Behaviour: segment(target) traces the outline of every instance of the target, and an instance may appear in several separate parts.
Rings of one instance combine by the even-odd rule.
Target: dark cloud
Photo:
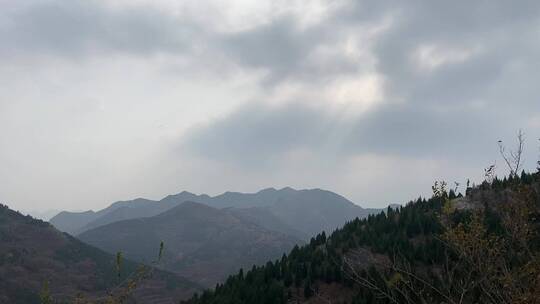
[[[247,66],[263,66],[274,72],[282,82],[298,80],[311,68],[302,64],[304,59],[316,46],[342,39],[341,31],[362,24],[376,23],[390,16],[390,26],[376,37],[372,51],[377,63],[374,71],[384,79],[385,101],[368,112],[335,124],[336,118],[329,110],[295,105],[288,108],[245,108],[225,119],[197,131],[187,144],[196,146],[198,152],[213,158],[234,158],[241,162],[247,158],[255,158],[261,161],[276,153],[285,153],[300,146],[321,153],[323,144],[332,140],[332,134],[342,134],[338,149],[330,151],[328,158],[367,153],[376,153],[419,158],[433,158],[484,160],[498,138],[511,136],[518,128],[528,128],[531,134],[540,132],[536,127],[529,127],[527,122],[540,112],[538,80],[540,76],[540,29],[540,3],[533,1],[516,3],[485,1],[471,3],[436,1],[355,1],[343,8],[325,23],[303,32],[295,29],[295,23],[290,21],[267,25],[239,35],[232,40],[240,62]],[[433,66],[423,67],[419,53],[422,48],[428,48],[427,60],[436,60]],[[313,88],[317,89],[318,79],[326,77],[322,73],[314,73]],[[343,70],[342,74],[361,68],[362,62]],[[328,132],[328,125],[334,126],[334,132]],[[331,77],[341,74],[328,72]]]
[[[282,18],[271,23],[263,25],[254,29],[228,35],[224,37],[222,42],[225,47],[225,51],[238,60],[240,64],[257,68],[263,67],[268,69],[285,70],[295,70],[309,51],[319,42],[315,35],[298,30],[294,21],[290,18]]]
[[[506,130],[501,134],[492,131],[506,128],[511,129],[513,126],[496,113],[480,111],[435,112],[428,109],[412,107],[408,105],[382,107],[355,117],[344,117],[329,109],[314,108],[304,104],[295,104],[286,106],[272,107],[262,106],[247,106],[228,117],[192,132],[183,144],[194,154],[216,160],[229,161],[245,166],[262,166],[266,163],[278,160],[281,156],[297,149],[306,149],[319,155],[323,159],[345,159],[352,156],[372,153],[376,154],[419,159],[426,158],[434,158],[469,161],[492,161],[486,158],[486,152],[492,151],[499,136],[507,135]]]
[[[171,113],[157,115],[159,120],[166,116],[178,120],[199,121],[227,112],[231,114],[186,131],[181,143],[181,153],[169,157],[168,139],[147,142],[168,156],[140,156],[136,163],[159,163],[149,176],[141,174],[140,186],[148,187],[148,178],[157,184],[174,183],[181,177],[188,183],[197,177],[203,189],[214,176],[214,189],[221,189],[218,184],[231,186],[256,181],[294,181],[301,187],[309,179],[318,187],[321,180],[331,187],[341,183],[325,175],[327,169],[337,175],[349,170],[349,179],[366,179],[365,173],[346,167],[363,155],[376,155],[375,159],[393,164],[408,160],[404,174],[410,174],[411,168],[444,165],[439,172],[461,166],[476,170],[496,159],[498,138],[509,142],[519,128],[525,129],[529,146],[540,136],[540,109],[538,80],[540,76],[540,1],[380,1],[351,0],[320,20],[307,24],[301,22],[303,12],[280,13],[260,24],[251,24],[238,31],[222,28],[220,16],[199,19],[182,12],[174,14],[156,5],[109,6],[102,1],[47,0],[23,5],[15,2],[1,5],[0,16],[0,54],[7,66],[2,79],[21,81],[4,91],[3,100],[25,99],[29,105],[18,113],[31,112],[44,98],[55,100],[74,87],[85,91],[83,95],[102,100],[112,121],[123,121],[129,103],[147,103],[151,92],[169,89],[155,94],[156,98],[176,96],[174,86],[179,83],[178,90],[211,90],[222,85],[235,93],[249,85],[248,93],[238,92],[239,99],[258,100],[229,111],[236,96],[229,96],[196,111],[176,114],[177,108],[163,104]],[[92,57],[113,57],[96,63],[96,71],[107,72],[116,59],[128,59],[115,70],[110,86],[77,84],[95,81],[97,73],[81,78],[82,68],[95,64],[80,65],[59,61],[59,73],[45,73],[30,85],[24,77],[40,69],[51,71],[55,61],[38,62],[38,68],[27,63],[45,54],[64,59],[87,60]],[[368,106],[368,110],[355,112],[354,98],[363,94],[348,85],[371,76],[381,81],[381,97]],[[59,115],[43,115],[37,121],[28,121],[29,129],[43,129],[47,139],[64,122],[76,112],[71,110]],[[135,94],[118,94],[131,89],[128,79],[131,63],[141,63],[145,68]],[[19,145],[12,154],[46,164],[46,157],[31,153],[27,145]],[[301,152],[292,157],[298,170],[321,168],[306,173],[289,171],[291,153],[306,151],[315,158],[306,160]],[[102,154],[92,163],[121,163],[124,157]],[[179,101],[187,109],[199,102],[197,95],[187,93]],[[124,179],[125,171],[136,166],[126,165],[122,171],[106,165],[118,175],[114,189]],[[100,119],[87,121],[96,138],[107,137],[107,132],[93,131]],[[140,137],[127,125],[119,138]],[[392,173],[379,173],[376,165],[370,168],[384,183]],[[380,197],[371,185],[365,186],[368,198]],[[129,96],[121,107],[111,106],[119,96]],[[145,111],[131,120],[135,124],[152,114]],[[36,136],[22,131],[26,142],[34,144]],[[529,147],[527,160],[537,159],[537,150]],[[22,175],[16,192],[29,188]],[[341,84],[346,86],[347,96],[338,102]],[[395,191],[418,193],[419,189],[408,189],[404,186]],[[115,138],[104,146],[121,145],[122,141]],[[151,56],[163,53],[170,55],[163,60]],[[139,150],[139,141],[133,141],[133,151]],[[223,182],[223,171],[233,177]],[[71,125],[75,137],[79,138],[77,127]],[[198,83],[194,89],[182,81]],[[76,141],[70,148],[83,149]],[[14,162],[5,157],[8,169]],[[10,125],[16,130],[18,117]],[[149,131],[140,138],[155,136]],[[126,184],[126,194],[134,188]],[[172,126],[166,137],[177,130]],[[63,98],[78,97],[78,92]],[[177,172],[169,167],[183,167]],[[433,173],[431,167],[421,172]],[[148,88],[144,87],[148,71]],[[175,171],[165,176],[162,171]],[[40,171],[29,167],[27,172]],[[99,149],[94,146],[83,150]]]
[[[257,164],[264,165],[265,160],[271,161],[273,157],[279,157],[282,153],[302,147],[312,147],[322,140],[324,135],[327,131],[326,127],[330,124],[330,118],[316,109],[303,106],[299,104],[280,107],[270,107],[264,104],[256,103],[244,107],[230,116],[223,120],[217,121],[205,127],[197,129],[191,133],[184,143],[185,148],[196,154],[205,156],[214,159],[220,159],[248,164]]]
[[[286,15],[261,26],[235,33],[217,36],[216,50],[224,52],[240,66],[256,69],[263,69],[269,73],[265,83],[271,85],[299,79],[304,81],[319,82],[337,75],[353,73],[362,69],[349,59],[339,55],[329,55],[333,58],[312,58],[320,47],[334,48],[343,38],[339,28],[328,27],[324,24],[307,27],[300,27],[296,16]]]
[[[0,26],[0,53],[12,55],[28,55],[39,56],[45,54],[58,56],[62,58],[109,55],[111,51],[144,56],[160,53],[189,56],[199,64],[209,67],[222,65],[226,62],[245,69],[263,69],[269,73],[264,83],[271,85],[289,80],[301,79],[305,81],[318,82],[336,75],[357,72],[362,67],[355,65],[350,59],[335,54],[330,58],[314,58],[310,57],[321,46],[331,47],[343,39],[340,29],[333,26],[328,28],[325,24],[304,28],[299,25],[297,16],[289,14],[276,18],[263,25],[237,32],[218,32],[210,30],[214,25],[206,25],[195,21],[189,13],[173,15],[166,11],[143,5],[120,9],[106,6],[101,2],[76,0],[66,2],[55,0],[49,0],[30,5],[22,5],[0,13],[0,17],[5,20]]]
[[[540,62],[535,54],[540,50],[540,44],[538,39],[540,22],[540,3],[533,1],[514,3],[501,1],[489,2],[482,1],[471,3],[465,8],[460,2],[426,1],[415,1],[387,6],[400,8],[395,16],[393,26],[379,38],[374,49],[378,64],[377,69],[388,81],[387,92],[395,97],[429,106],[435,104],[459,104],[475,102],[480,99],[490,103],[507,103],[498,99],[495,86],[504,85],[501,80],[521,62],[528,62],[527,66],[517,75],[512,75],[531,84],[537,79]],[[466,51],[471,50],[471,56],[458,62],[452,62],[428,72],[421,71],[414,56],[419,47],[428,45],[439,46],[440,57],[454,49]]]
[[[54,0],[41,2],[31,5],[4,11],[0,16],[5,20],[0,28],[0,38],[2,42],[0,49],[3,53],[19,55],[30,53],[35,55],[50,54],[66,57],[86,55],[90,53],[102,51],[106,52],[113,51],[146,55],[153,53],[166,52],[180,53],[188,50],[197,39],[200,29],[188,21],[177,18],[151,7],[140,6],[124,9],[114,9],[106,7],[101,3],[96,1],[58,1]]]

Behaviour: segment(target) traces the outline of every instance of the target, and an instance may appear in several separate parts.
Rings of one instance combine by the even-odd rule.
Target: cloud
[[[531,2],[519,8],[499,2],[488,5],[476,3],[464,10],[462,4],[415,1],[408,3],[389,1],[359,1],[348,3],[322,24],[302,30],[292,20],[278,21],[239,34],[234,44],[239,51],[240,64],[251,67],[263,67],[271,71],[280,84],[269,89],[274,92],[297,85],[305,94],[284,95],[290,99],[279,107],[266,106],[261,102],[243,107],[226,118],[196,129],[183,144],[199,154],[215,160],[232,161],[241,166],[250,166],[270,162],[278,156],[300,149],[307,149],[321,156],[322,161],[345,159],[373,153],[395,157],[400,156],[415,159],[432,158],[472,164],[492,162],[496,156],[492,151],[498,138],[511,136],[519,128],[527,128],[531,113],[540,111],[540,104],[532,96],[539,95],[535,83],[540,76],[534,50],[539,50],[536,27],[540,13],[538,4]],[[380,94],[366,110],[347,103],[336,109],[335,102],[340,97],[334,89],[332,94],[322,94],[331,87],[326,77],[363,77],[359,75],[371,75],[379,80]],[[311,73],[311,78],[302,76],[316,70],[315,65],[309,66],[306,59],[319,47],[329,44],[338,47],[345,40],[365,44],[364,51],[371,55],[356,63],[344,52],[338,53],[337,65],[343,62],[346,68]],[[371,36],[350,29],[377,28]],[[528,127],[533,134],[539,130]],[[354,41],[355,34],[363,38]]]
[[[278,107],[270,107],[261,103],[255,103],[243,107],[225,119],[216,121],[204,127],[195,129],[184,141],[183,146],[192,153],[214,159],[228,160],[239,163],[264,165],[265,160],[269,161],[274,157],[279,157],[282,153],[299,148],[312,146],[323,140],[322,136],[328,130],[324,127],[331,122],[329,118],[321,112],[311,108],[300,105],[290,105]]]
[[[338,43],[341,37],[339,32],[333,32],[322,25],[318,25],[306,28],[301,27],[296,17],[287,15],[276,19],[267,24],[251,29],[221,36],[217,49],[223,51],[239,65],[247,68],[262,69],[268,73],[267,83],[272,84],[285,82],[299,78],[311,81],[318,81],[322,78],[328,78],[335,75],[357,72],[360,68],[354,64],[351,59],[341,54],[325,54],[319,62],[313,60],[321,59],[317,53],[326,46],[333,47]],[[326,64],[323,60],[327,60]]]
[[[496,118],[480,111],[464,111],[448,113],[413,107],[408,105],[384,106],[352,116],[327,106],[322,108],[300,103],[277,106],[269,106],[259,103],[254,105],[243,105],[240,110],[222,119],[195,129],[184,139],[183,146],[194,154],[214,160],[229,161],[241,166],[258,166],[262,167],[295,150],[308,150],[320,155],[322,159],[346,159],[360,155],[373,154],[408,157],[413,159],[438,158],[456,161],[472,162],[484,159],[486,149],[491,149],[498,137],[493,128],[512,128],[504,122],[498,123],[503,117]]]
[[[17,6],[0,14],[4,20],[0,28],[0,38],[2,42],[1,52],[16,56],[27,54],[40,55],[47,54],[64,57],[107,54],[109,52],[118,52],[141,55],[150,55],[154,53],[180,53],[187,52],[196,42],[201,30],[195,24],[147,5],[135,6],[122,9],[110,7],[99,1],[60,1],[53,0],[37,2],[32,5],[23,5]]]
[[[43,199],[61,209],[74,203],[103,206],[113,200],[145,195],[157,197],[184,189],[211,193],[228,190],[252,191],[266,186],[322,187],[341,191],[356,201],[382,204],[429,189],[430,179],[470,177],[497,158],[496,141],[502,139],[509,143],[518,128],[525,128],[529,145],[538,137],[540,104],[538,100],[540,4],[536,1],[509,2],[501,1],[351,1],[257,1],[248,5],[240,1],[117,1],[6,1],[0,4],[0,116],[4,132],[0,133],[0,141],[9,148],[0,152],[0,180],[5,187],[4,199],[31,205]],[[538,153],[532,146],[525,158],[532,164]],[[423,175],[413,182],[402,176]],[[59,186],[78,181],[69,190]]]
[[[531,69],[519,76],[524,81],[531,81],[537,73],[537,68],[532,50],[539,50],[540,44],[534,37],[538,33],[533,29],[539,25],[538,17],[540,10],[538,3],[531,2],[520,5],[506,4],[502,2],[490,2],[488,6],[480,2],[472,3],[466,10],[459,2],[445,3],[416,1],[409,4],[400,6],[400,12],[394,20],[393,26],[378,40],[373,51],[379,63],[377,69],[388,81],[388,93],[397,98],[426,105],[441,104],[465,104],[483,99],[491,104],[500,102],[497,97],[490,94],[495,84],[519,62],[532,62]],[[416,53],[426,47],[431,50],[431,59],[439,62],[437,67],[428,72],[422,70],[415,57]]]

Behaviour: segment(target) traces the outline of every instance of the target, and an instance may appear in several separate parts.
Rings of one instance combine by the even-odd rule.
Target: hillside
[[[203,204],[192,202],[185,202],[157,216],[120,221],[87,231],[78,236],[81,240],[111,253],[121,251],[128,257],[138,261],[147,262],[155,258],[155,244],[159,244],[162,239],[166,243],[166,248],[163,254],[163,268],[174,272],[206,286],[211,286],[224,279],[240,267],[249,267],[254,264],[264,263],[267,259],[273,259],[290,250],[296,244],[301,243],[300,240],[278,232],[268,230],[241,216],[237,216],[230,210],[220,210]]]
[[[68,235],[57,230],[48,223],[23,215],[10,209],[6,206],[0,204],[0,303],[40,303],[39,292],[47,281],[52,297],[59,300],[71,299],[80,292],[90,298],[102,297],[106,295],[107,290],[118,285],[119,281],[123,280],[136,270],[137,264],[124,259],[122,263],[120,279],[115,269],[115,258],[111,255],[91,246],[87,245]],[[198,285],[171,273],[156,271],[151,278],[145,280],[133,294],[133,297],[141,301],[148,299],[154,299],[154,303],[172,303],[177,299],[186,297],[199,289]],[[159,245],[156,245],[153,252],[158,250]]]
[[[300,190],[285,188],[279,190],[268,188],[255,193],[249,193],[227,192],[214,197],[206,195],[196,195],[185,191],[175,195],[168,196],[159,201],[140,199],[128,201],[117,202],[106,208],[97,212],[89,211],[78,213],[63,212],[52,218],[50,222],[59,229],[73,235],[77,235],[85,231],[122,220],[153,216],[177,206],[186,201],[191,201],[200,203],[220,209],[226,208],[243,209],[249,209],[240,212],[244,214],[251,213],[259,219],[259,224],[270,230],[274,230],[277,227],[286,227],[276,231],[283,232],[292,232],[291,236],[299,237],[305,240],[323,230],[330,232],[344,223],[357,217],[363,218],[370,214],[377,213],[382,209],[365,209],[353,203],[342,196],[332,192],[318,189]],[[276,221],[282,222],[280,225],[275,225]]]
[[[245,221],[258,225],[272,231],[275,231],[287,235],[291,236],[300,240],[309,240],[309,235],[301,231],[296,229],[276,216],[269,210],[263,207],[250,207],[248,208],[227,208],[221,209],[226,212],[230,213],[235,216],[240,218]]]
[[[208,290],[186,302],[190,304],[293,303],[520,303],[538,303],[540,296],[540,186],[540,174],[524,174],[519,177],[501,180],[495,178],[491,183],[485,182],[479,187],[467,189],[467,195],[463,197],[445,189],[443,184],[435,184],[433,197],[409,202],[406,206],[363,219],[353,220],[327,237],[324,233],[317,235],[305,246],[294,248],[288,255],[247,271],[242,269],[212,290]]]

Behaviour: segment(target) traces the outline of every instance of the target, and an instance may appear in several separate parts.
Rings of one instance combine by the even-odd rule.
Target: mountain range
[[[280,257],[298,244],[304,244],[312,236],[322,231],[329,232],[355,218],[363,218],[372,213],[379,212],[379,209],[364,209],[341,196],[332,192],[318,189],[304,190],[297,190],[290,188],[277,189],[269,188],[255,193],[227,192],[217,196],[198,195],[185,191],[156,201],[140,198],[129,201],[117,202],[102,210],[75,213],[63,212],[51,219],[51,223],[59,229],[75,235],[81,240],[110,253],[123,252],[128,258],[145,263],[155,256],[155,250],[162,240],[165,244],[163,269],[174,272],[204,286],[213,286],[241,267],[246,268]]]
[[[61,212],[49,221],[60,230],[75,235],[79,234],[97,227],[123,220],[154,216],[173,208],[186,201],[196,202],[220,209],[229,208],[237,210],[246,216],[258,219],[260,225],[270,225],[266,228],[273,230],[278,229],[288,231],[297,237],[307,240],[312,236],[324,230],[330,232],[347,221],[357,218],[363,218],[370,214],[377,213],[382,209],[365,209],[353,203],[344,197],[335,193],[320,189],[298,190],[289,187],[278,190],[271,188],[265,189],[255,193],[228,192],[212,197],[205,194],[198,195],[185,191],[174,195],[170,195],[158,201],[140,198],[128,201],[120,201],[112,204],[108,207],[98,211],[72,212]]]
[[[319,212],[304,212],[310,218],[335,219],[336,210],[325,210],[325,202],[343,202],[340,196],[321,190],[268,189],[252,194],[227,193],[211,207],[211,197],[182,193],[168,197],[158,202],[139,199],[132,202],[117,202],[106,210],[73,214],[80,219],[94,218],[78,226],[86,226],[101,219],[104,223],[117,216],[123,219],[97,226],[79,234],[78,239],[56,229],[48,223],[0,206],[0,303],[41,303],[40,293],[48,283],[52,297],[66,302],[81,292],[91,299],[101,298],[138,270],[136,260],[147,264],[158,256],[162,267],[171,271],[153,269],[154,275],[141,282],[130,294],[130,303],[179,303],[194,304],[309,303],[313,304],[332,303],[364,304],[391,303],[492,303],[493,296],[500,296],[504,303],[536,303],[540,292],[538,281],[540,270],[537,260],[539,250],[540,174],[524,174],[502,180],[496,179],[466,190],[466,196],[434,186],[434,196],[429,199],[420,199],[361,219],[357,218],[328,234],[321,232],[305,242],[293,236],[310,226],[292,225],[284,214],[295,212],[306,204]],[[128,259],[123,260],[119,278],[113,253],[121,251]],[[209,202],[205,204],[188,200],[175,203],[190,196],[205,197]],[[64,216],[64,224],[76,225],[76,219]],[[153,215],[130,218],[145,209]],[[154,204],[165,210],[159,213],[153,209]],[[506,266],[510,272],[500,272]],[[200,290],[213,285],[213,289]]]

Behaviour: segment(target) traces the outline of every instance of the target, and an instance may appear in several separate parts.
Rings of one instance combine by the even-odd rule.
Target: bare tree
[[[537,162],[537,170],[540,174],[540,156],[539,154],[539,158]],[[540,139],[538,139],[539,140],[540,142]]]
[[[458,188],[459,190],[460,183],[456,181],[454,181],[454,191],[457,195],[458,192]]]
[[[506,148],[501,140],[498,141],[499,151],[502,157],[507,165],[510,172],[510,176],[513,177],[517,176],[522,166],[522,156],[524,145],[525,140],[524,136],[524,132],[520,129],[517,134],[518,144],[515,150],[506,151]]]
[[[484,169],[484,178],[487,183],[492,184],[495,178],[495,174],[496,164],[493,164]]]
[[[455,223],[452,219],[455,212],[461,212],[451,207],[452,201],[447,198],[445,183],[437,182],[433,187],[434,196],[446,199],[445,207],[440,215],[445,232],[435,238],[444,244],[446,260],[433,269],[436,281],[430,277],[429,270],[414,267],[404,256],[395,251],[390,263],[376,263],[375,266],[384,277],[382,282],[368,272],[362,271],[362,264],[356,263],[354,258],[345,258],[343,267],[346,275],[359,285],[370,290],[377,297],[386,299],[392,303],[445,303],[452,304],[473,303],[500,304],[540,304],[540,254],[535,246],[539,238],[539,224],[536,220],[540,214],[540,190],[536,187],[520,184],[490,204],[491,212],[496,212],[500,219],[501,233],[490,232],[485,220],[488,210],[482,208],[471,210],[469,219],[464,222]]]

